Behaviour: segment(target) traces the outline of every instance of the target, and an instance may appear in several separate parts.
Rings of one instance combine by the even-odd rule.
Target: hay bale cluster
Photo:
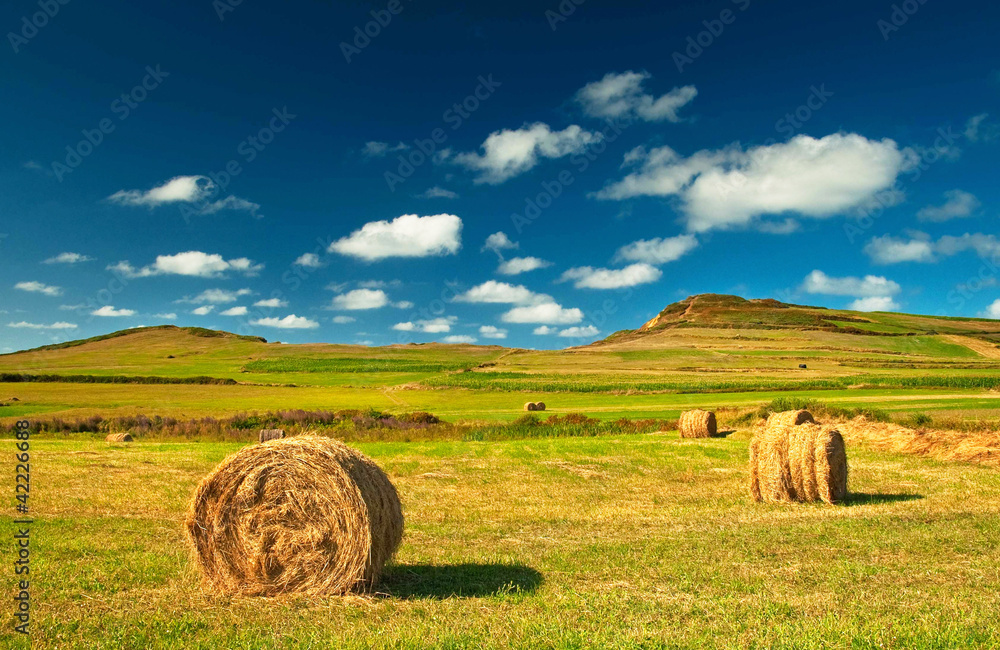
[[[714,412],[700,410],[690,410],[682,413],[679,420],[678,427],[680,437],[685,438],[696,438],[715,437],[717,434],[717,423],[716,416]]]
[[[367,591],[377,580],[384,565],[395,552],[402,538],[403,517],[397,492],[385,473],[369,458],[335,440],[312,435],[302,435],[246,447],[228,457],[200,483],[191,502],[185,524],[196,562],[210,587],[224,594],[270,596],[291,592],[320,595]]]
[[[544,402],[527,402],[524,406],[524,411],[546,411],[546,406]]]
[[[846,496],[848,467],[843,437],[835,427],[818,425],[808,411],[789,411],[771,415],[762,429],[755,434],[750,444],[750,492],[754,500],[769,502],[803,502],[822,501],[832,504],[842,502]]]
[[[129,433],[125,432],[126,433],[113,433],[109,434],[105,437],[106,442],[113,443],[133,442],[133,437]]]

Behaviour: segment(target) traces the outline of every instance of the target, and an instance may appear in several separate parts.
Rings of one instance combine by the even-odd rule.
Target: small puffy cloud
[[[305,317],[301,317],[291,314],[282,318],[271,317],[258,319],[249,321],[251,325],[275,328],[280,329],[314,329],[319,327],[319,323]]]
[[[589,116],[603,118],[633,117],[648,121],[680,121],[677,111],[692,101],[698,95],[694,85],[676,87],[658,98],[643,92],[643,83],[650,78],[650,74],[628,71],[623,73],[608,73],[600,80],[589,83],[577,92],[575,99]]]
[[[196,308],[191,311],[192,314],[202,316],[207,315],[214,311],[216,305],[203,305],[203,306]]]
[[[154,318],[165,320],[177,320],[177,314],[173,312],[168,313],[160,313],[154,314]]]
[[[675,261],[698,246],[698,242],[695,236],[690,234],[684,234],[673,237],[665,238],[656,238],[648,240],[639,240],[620,248],[617,252],[615,257],[616,261],[639,262],[655,265],[663,264]]]
[[[989,305],[983,315],[984,317],[994,319],[1000,319],[1000,299],[997,299]]]
[[[454,298],[455,302],[507,304],[528,304],[552,301],[551,297],[543,294],[538,294],[521,285],[513,285],[508,283],[491,280],[474,287]]]
[[[496,271],[503,275],[515,275],[539,269],[550,267],[552,263],[536,257],[515,257],[501,263]]]
[[[426,191],[419,195],[420,198],[437,198],[456,199],[459,195],[455,192],[438,186],[434,186],[426,190]]]
[[[860,278],[851,276],[839,278],[829,276],[818,270],[814,270],[804,280],[802,288],[806,293],[856,297],[860,298],[871,297],[881,297],[894,295],[900,292],[901,288],[899,284],[884,277],[871,275]]]
[[[394,152],[407,150],[409,146],[401,142],[395,145],[391,145],[387,142],[373,141],[366,142],[362,150],[362,154],[369,158],[383,157]]]
[[[935,262],[934,244],[927,236],[920,233],[915,233],[908,240],[887,235],[873,238],[866,244],[864,251],[875,264],[892,264],[906,262]]]
[[[479,327],[479,333],[482,337],[490,339],[507,339],[508,330],[489,325],[484,325]]]
[[[488,236],[481,250],[484,252],[488,250],[492,251],[502,257],[501,250],[511,250],[519,248],[519,244],[510,240],[506,233],[499,231]]]
[[[587,326],[575,326],[561,330],[558,335],[561,337],[574,338],[578,338],[593,337],[599,334],[599,330],[594,325],[589,325]]]
[[[502,315],[501,319],[508,323],[536,323],[560,325],[568,325],[579,323],[583,318],[583,312],[577,308],[565,308],[554,302],[545,302],[534,305],[515,307]]]
[[[658,281],[662,276],[662,270],[646,263],[636,263],[621,269],[613,269],[586,267],[577,267],[569,269],[562,274],[560,281],[573,281],[576,288],[604,289],[615,289],[640,285]]]
[[[198,214],[208,215],[217,213],[223,210],[244,211],[251,213],[255,217],[262,218],[262,215],[257,214],[261,206],[259,204],[231,195],[222,199],[211,202],[207,202],[194,211]]]
[[[127,260],[108,266],[107,270],[116,272],[127,278],[136,278],[163,275],[175,275],[212,278],[220,277],[229,272],[236,272],[249,277],[256,276],[263,267],[263,264],[257,264],[246,258],[238,258],[226,260],[219,254],[209,254],[199,251],[189,251],[171,255],[159,255],[153,264],[137,269]]]
[[[332,318],[332,322],[336,324],[346,324],[350,323],[355,322],[356,319],[352,317],[340,315],[341,316],[336,316]]]
[[[102,317],[123,317],[132,316],[136,313],[134,310],[126,309],[116,309],[111,305],[105,305],[96,310],[92,311],[90,315]]]
[[[288,306],[288,302],[277,297],[265,299],[256,301],[253,305],[254,307],[265,308],[279,308]]]
[[[409,309],[415,306],[412,301],[407,301],[399,301],[391,304],[394,307],[400,309]]]
[[[964,135],[970,142],[989,141],[996,140],[1000,135],[1000,127],[993,123],[985,122],[990,115],[987,113],[981,113],[969,119],[965,126]]]
[[[260,205],[232,195],[212,202],[208,202],[218,188],[209,177],[202,175],[190,175],[188,176],[177,176],[162,184],[149,190],[121,190],[106,198],[110,202],[127,206],[152,208],[171,203],[192,204],[200,204],[194,211],[200,214],[213,214],[223,210],[245,210],[255,214]]]
[[[538,335],[550,335],[558,333],[558,328],[552,327],[545,325],[541,326],[537,327],[533,330],[533,334]]]
[[[314,253],[304,253],[295,260],[292,264],[306,268],[321,268],[322,263],[318,255]]]
[[[871,140],[854,133],[836,133],[818,139],[801,134],[784,143],[757,146],[744,151],[738,143],[721,150],[703,150],[685,158],[666,146],[633,156],[633,162],[642,163],[639,169],[596,193],[597,198],[619,200],[641,196],[678,197],[680,211],[689,231],[698,232],[756,225],[763,216],[793,213],[814,218],[826,218],[863,205],[878,193],[892,187],[900,173],[911,166],[915,157],[912,151],[900,148],[891,139]]]
[[[900,305],[890,296],[873,296],[854,300],[848,307],[851,310],[867,312],[880,311],[894,311],[899,309]]]
[[[442,333],[449,332],[451,327],[456,321],[456,317],[441,317],[433,319],[419,320],[415,322],[410,321],[397,323],[391,328],[398,331],[433,333]]]
[[[203,304],[222,304],[235,302],[241,297],[254,293],[248,288],[241,289],[234,291],[217,288],[215,289],[208,289],[193,297],[186,297],[176,301],[180,303]]]
[[[15,289],[27,292],[38,293],[49,296],[57,296],[61,295],[63,291],[61,287],[46,284],[36,281],[26,281],[24,282],[20,282],[14,285]]]
[[[553,159],[581,152],[588,146],[601,140],[601,134],[587,131],[576,125],[572,125],[560,131],[554,131],[545,123],[536,123],[512,130],[507,129],[491,133],[481,146],[482,153],[475,152],[459,153],[452,158],[454,162],[478,173],[474,180],[476,184],[499,184],[531,169],[537,165],[541,157]]]
[[[40,330],[60,330],[75,329],[78,327],[76,324],[67,322],[56,322],[49,324],[42,324],[32,323],[24,321],[12,322],[6,325],[11,328],[22,328]]]
[[[383,290],[361,289],[357,289],[334,297],[332,304],[333,309],[348,310],[365,310],[381,308],[391,304],[387,294]]]
[[[248,308],[244,306],[236,306],[220,312],[220,315],[225,316],[243,316],[248,314]]]
[[[49,264],[73,264],[91,261],[95,260],[93,258],[79,253],[71,252],[64,252],[45,260],[42,263]]]
[[[970,193],[957,189],[944,192],[946,200],[944,204],[936,206],[928,206],[920,210],[916,217],[922,221],[941,222],[953,219],[967,217],[980,207],[980,203],[976,197]]]
[[[429,257],[455,254],[460,247],[462,221],[457,215],[443,214],[421,217],[415,214],[399,216],[391,222],[384,220],[367,223],[360,229],[330,245],[328,251],[371,261],[394,257]]]
[[[442,339],[442,342],[452,344],[472,344],[478,340],[474,337],[466,335],[450,335]]]

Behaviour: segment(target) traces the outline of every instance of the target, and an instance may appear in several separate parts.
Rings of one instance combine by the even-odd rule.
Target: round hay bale
[[[225,594],[270,596],[292,592],[323,596],[369,590],[377,581],[385,563],[392,557],[402,538],[403,517],[397,492],[385,473],[367,457],[337,441],[313,435],[302,435],[246,447],[224,459],[199,485],[191,501],[185,523],[195,560],[210,587]]]
[[[535,410],[538,411],[544,411],[546,410],[546,406],[544,402],[539,402],[535,403]]]
[[[538,410],[537,408],[537,404],[533,402],[526,402],[523,408],[524,411],[534,411]]]
[[[750,482],[750,493],[753,500],[758,502],[762,501],[762,496],[760,488],[760,483],[758,469],[758,463],[759,445],[760,441],[759,437],[755,436],[751,440],[749,446]]]
[[[818,498],[827,503],[834,504],[843,502],[847,495],[848,469],[845,444],[842,436],[836,428],[824,425],[817,433],[815,439],[814,454],[815,480]]]
[[[258,441],[262,443],[272,440],[285,438],[285,431],[282,429],[262,429],[259,433]]]
[[[815,447],[819,429],[817,425],[802,425],[796,426],[786,425],[786,429],[789,440],[789,466],[792,485],[795,499],[801,501],[814,501],[818,499],[815,465]]]
[[[127,433],[113,433],[109,434],[105,437],[106,442],[113,443],[133,442],[133,438],[130,434],[126,432]]]
[[[756,475],[762,500],[769,502],[789,502],[795,499],[789,463],[789,438],[786,432],[792,427],[782,426],[780,427],[767,427],[754,436],[757,443],[754,459],[756,463]]]
[[[695,438],[714,437],[717,433],[717,421],[714,412],[699,410],[690,410],[682,413],[678,422],[678,429],[681,438]]]
[[[796,410],[773,413],[769,415],[764,426],[772,426],[785,425],[798,426],[807,423],[814,423],[816,422],[812,415],[809,411],[803,409],[801,410]]]

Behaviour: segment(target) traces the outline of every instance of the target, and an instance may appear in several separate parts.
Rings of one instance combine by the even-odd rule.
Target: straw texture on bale
[[[191,501],[186,519],[186,529],[196,562],[210,588],[228,595],[271,596],[291,592],[320,595],[367,591],[376,583],[385,563],[392,557],[402,538],[403,518],[397,492],[385,473],[367,457],[337,441],[312,435],[302,435],[249,446],[224,459],[199,485]]]
[[[815,424],[793,425],[787,417],[784,422],[773,423],[758,432],[750,442],[750,492],[753,500],[766,502],[821,501],[832,504],[842,502],[847,494],[847,465],[846,450],[843,438],[835,427]]]
[[[106,442],[133,442],[133,437],[128,433],[111,433],[106,436]]]
[[[285,431],[282,429],[262,429],[259,434],[259,442],[265,442],[271,440],[285,438]]]
[[[537,405],[536,403],[532,402],[528,402],[524,404],[523,410],[526,411],[536,411],[538,410]]]
[[[544,402],[539,402],[535,403],[535,410],[538,411],[544,411],[546,410],[546,406]]]
[[[784,424],[795,426],[801,425],[807,423],[816,423],[812,415],[808,410],[793,410],[774,413],[768,416],[765,426],[776,426]]]
[[[717,422],[715,414],[712,412],[700,410],[690,410],[682,413],[678,423],[678,429],[681,438],[695,438],[714,437],[717,433]]]

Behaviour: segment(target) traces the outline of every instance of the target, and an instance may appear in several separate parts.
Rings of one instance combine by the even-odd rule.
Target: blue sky
[[[1000,318],[997,157],[1000,145],[1000,63],[996,61],[995,32],[1000,8],[984,2],[764,2],[748,0],[679,3],[597,2],[488,3],[462,8],[431,2],[143,2],[15,1],[0,10],[6,34],[0,158],[0,349],[9,351],[141,325],[195,325],[264,336],[270,340],[385,343],[444,340],[549,348],[585,343],[648,320],[667,304],[694,293],[718,292],[828,306]]]

